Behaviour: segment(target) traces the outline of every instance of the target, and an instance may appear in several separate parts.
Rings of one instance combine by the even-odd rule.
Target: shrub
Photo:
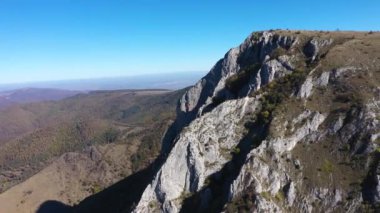
[[[332,173],[334,169],[334,167],[332,163],[328,160],[324,160],[324,162],[321,168],[321,172],[322,171],[326,173]]]
[[[253,39],[256,40],[258,40],[260,37],[260,33],[256,32],[253,34]]]
[[[277,59],[281,56],[286,54],[286,50],[281,47],[277,48],[271,52],[270,57],[272,59]]]
[[[240,152],[240,148],[236,147],[234,147],[232,151],[233,154],[239,154]]]
[[[96,183],[92,185],[94,186],[91,187],[91,193],[94,194],[99,193],[102,189],[100,185]]]
[[[261,106],[261,111],[258,115],[258,122],[262,124],[268,124],[272,119],[272,113],[282,101],[290,95],[293,91],[298,90],[304,81],[306,77],[306,72],[299,70],[294,70],[291,74],[287,75],[282,78],[278,79],[274,82],[269,83],[264,90],[265,92],[263,96],[260,99],[262,107]]]
[[[265,191],[264,191],[260,193],[261,196],[268,201],[272,200],[271,199],[271,196],[269,192]]]
[[[119,136],[120,132],[120,131],[116,129],[111,127],[112,128],[108,128],[103,134],[103,139],[108,143],[112,143],[116,141]]]
[[[204,186],[206,186],[206,187],[210,185],[211,184],[211,180],[209,176],[208,178],[206,178],[204,182]]]
[[[282,202],[285,198],[285,195],[283,191],[279,191],[275,196],[275,198],[278,202]]]
[[[226,79],[226,86],[228,90],[229,90],[236,95],[238,94],[238,93],[244,85],[248,84],[249,81],[251,76],[254,74],[256,74],[261,67],[261,64],[253,64],[241,70],[240,72],[233,75]]]

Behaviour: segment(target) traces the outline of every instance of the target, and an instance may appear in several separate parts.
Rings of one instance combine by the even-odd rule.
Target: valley
[[[160,140],[164,133],[175,117],[175,110],[177,101],[183,91],[172,92],[167,90],[121,90],[119,91],[96,91],[85,94],[80,94],[60,101],[23,104],[4,109],[0,113],[0,117],[3,117],[0,129],[4,132],[12,132],[7,141],[5,136],[0,147],[0,188],[2,192],[0,196],[0,212],[26,212],[30,209],[36,210],[44,201],[54,199],[70,205],[74,205],[87,196],[96,193],[110,185],[146,167],[158,154],[161,148]]]

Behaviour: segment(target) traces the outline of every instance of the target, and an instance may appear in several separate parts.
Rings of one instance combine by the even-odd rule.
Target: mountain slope
[[[203,79],[187,91],[181,100],[178,117],[184,125],[188,124],[174,140],[166,144],[168,155],[165,161],[143,193],[133,212],[217,212],[256,211],[260,212],[337,211],[357,212],[377,208],[379,201],[378,180],[380,119],[380,33],[339,32],[274,31],[252,33],[239,47],[230,50]]]
[[[78,203],[81,199],[98,192],[130,175],[143,169],[155,159],[160,151],[162,137],[175,117],[175,109],[177,102],[183,91],[149,90],[122,90],[120,91],[99,91],[80,95],[56,102],[44,102],[20,105],[20,109],[33,116],[23,118],[30,122],[40,122],[39,127],[23,134],[17,138],[11,140],[0,146],[0,188],[3,192],[0,196],[0,212],[23,212],[36,211],[41,204],[48,200],[56,200],[71,205]],[[13,117],[6,111],[0,111],[0,116]],[[1,125],[6,126],[7,120]]]

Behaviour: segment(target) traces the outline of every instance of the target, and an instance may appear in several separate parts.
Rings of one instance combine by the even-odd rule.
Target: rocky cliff
[[[175,139],[165,143],[167,155],[165,161],[143,193],[133,212],[241,212],[245,211],[264,212],[333,212],[340,211],[353,212],[376,209],[380,201],[380,164],[380,37],[380,33],[281,31],[254,32],[238,47],[231,49],[211,70],[208,74],[186,92],[179,102],[177,124],[185,126]]]

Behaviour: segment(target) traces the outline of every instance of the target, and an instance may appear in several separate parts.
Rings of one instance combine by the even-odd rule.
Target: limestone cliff
[[[379,169],[380,151],[379,147],[380,131],[380,33],[281,31],[265,31],[252,33],[240,46],[232,49],[197,84],[190,88],[180,100],[177,119],[186,120],[186,125],[168,147],[172,147],[164,163],[144,192],[134,211],[139,212],[235,212],[243,211],[266,212],[306,212],[325,211],[330,212],[343,211],[354,212],[377,208],[380,201]]]

